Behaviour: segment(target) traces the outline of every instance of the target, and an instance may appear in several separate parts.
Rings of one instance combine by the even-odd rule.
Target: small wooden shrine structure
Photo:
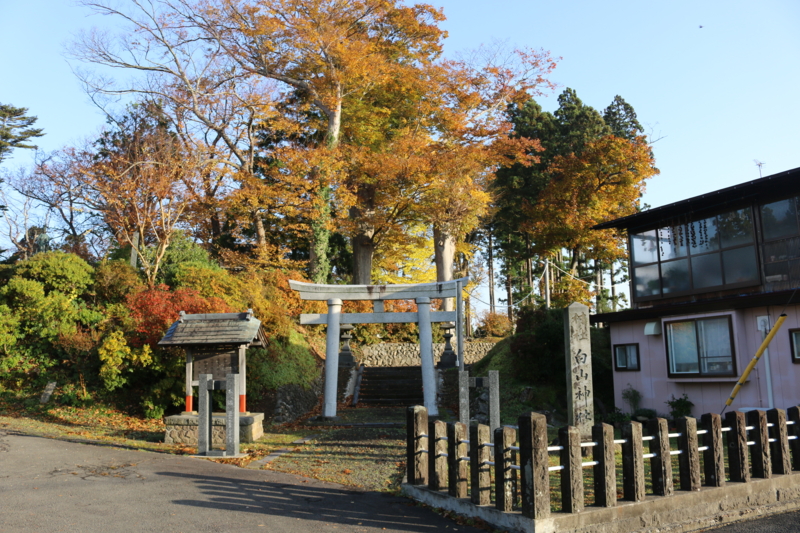
[[[185,411],[190,414],[193,410],[193,386],[199,386],[199,375],[210,374],[215,381],[225,381],[227,374],[239,374],[239,412],[246,413],[246,349],[251,346],[262,346],[266,344],[260,321],[253,316],[252,309],[244,313],[190,314],[181,311],[179,320],[172,325],[158,344],[162,346],[178,346],[184,348],[186,353],[186,402]]]
[[[345,324],[388,323],[417,323],[419,328],[420,350],[424,403],[430,415],[437,415],[436,394],[436,377],[434,365],[432,338],[432,323],[455,322],[457,331],[458,357],[460,367],[463,371],[463,336],[461,332],[463,321],[462,288],[468,283],[468,277],[445,282],[398,285],[327,285],[306,283],[290,280],[289,284],[292,289],[298,292],[302,300],[327,301],[328,310],[327,314],[301,314],[300,323],[304,325],[327,325],[323,417],[332,418],[336,416],[340,325]],[[418,312],[384,312],[385,300],[415,300]],[[373,301],[373,313],[341,313],[342,301]],[[456,298],[456,311],[431,311],[431,299]]]

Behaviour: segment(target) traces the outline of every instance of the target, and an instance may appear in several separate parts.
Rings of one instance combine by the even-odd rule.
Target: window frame
[[[723,314],[721,315],[701,316],[687,317],[662,322],[662,330],[664,333],[664,340],[667,370],[669,379],[682,379],[680,378],[693,379],[735,378],[738,376],[737,353],[735,339],[733,317],[729,314]],[[702,372],[702,367],[700,355],[698,352],[698,371],[693,373],[672,373],[671,358],[669,336],[667,332],[669,324],[687,322],[696,322],[706,320],[720,319],[718,318],[727,318],[731,352],[732,371],[728,374],[720,374],[716,373],[712,374]],[[695,328],[695,334],[697,334],[697,328]]]
[[[615,371],[621,372],[632,371],[641,371],[641,359],[640,352],[639,343],[622,343],[620,344],[616,344],[612,346],[612,355],[614,362],[614,367]],[[626,347],[629,346],[635,346],[636,352],[636,360],[637,364],[635,368],[627,367],[619,367],[617,361],[618,361],[616,351],[617,347]]]
[[[785,242],[790,248],[794,248],[793,244],[800,240],[800,195],[795,195],[788,197],[776,197],[757,203],[757,212],[759,219],[759,234],[760,240],[758,244],[763,283],[763,292],[772,292],[797,286],[797,280],[792,278],[791,269],[792,263],[800,263],[800,255],[775,259],[774,256],[768,254],[768,248]],[[795,201],[795,232],[777,237],[767,237],[763,213],[765,206],[786,200]],[[778,268],[782,264],[786,266],[786,279],[782,279],[783,274],[776,274],[768,275],[768,271]],[[780,275],[781,279],[773,279]]]
[[[668,299],[690,295],[758,286],[763,284],[763,275],[762,253],[763,241],[761,237],[760,218],[761,210],[760,206],[750,205],[735,209],[724,210],[707,215],[700,218],[683,221],[678,224],[687,232],[690,224],[713,217],[717,217],[730,212],[748,209],[752,225],[753,237],[752,242],[723,247],[721,242],[716,250],[693,254],[688,246],[684,256],[662,260],[660,253],[660,233],[663,228],[678,226],[665,222],[655,227],[638,229],[635,233],[629,231],[627,244],[629,251],[631,294],[632,300],[636,302],[644,302]],[[737,282],[698,288],[694,288],[694,281],[692,273],[692,258],[715,254],[719,256],[720,271],[724,281],[725,270],[724,253],[746,247],[753,247],[756,270],[756,277],[751,281]],[[687,261],[688,272],[687,272],[690,289],[667,293],[663,293],[663,265],[682,260]],[[633,253],[633,236],[655,231],[657,261],[637,264],[634,260]],[[641,296],[636,295],[636,281],[635,272],[637,268],[648,267],[654,266],[658,269],[659,290],[657,295]]]
[[[800,328],[794,328],[789,330],[790,352],[791,362],[795,364],[800,364],[800,353],[797,352],[800,350],[800,343],[795,344],[795,337],[794,333],[800,333]]]

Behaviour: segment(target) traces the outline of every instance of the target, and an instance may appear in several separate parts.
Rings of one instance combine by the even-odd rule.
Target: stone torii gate
[[[299,322],[304,325],[327,325],[323,417],[336,417],[340,324],[391,323],[417,323],[419,328],[420,348],[424,403],[430,415],[439,415],[436,403],[436,377],[433,357],[432,322],[455,322],[457,334],[457,354],[460,367],[463,371],[463,310],[461,289],[469,279],[465,278],[446,282],[398,285],[326,285],[289,281],[290,287],[299,293],[302,300],[327,301],[328,314],[302,314]],[[415,300],[418,312],[384,312],[385,300]],[[373,313],[341,313],[342,301],[373,301]],[[449,298],[456,297],[456,311],[430,311],[431,299]]]

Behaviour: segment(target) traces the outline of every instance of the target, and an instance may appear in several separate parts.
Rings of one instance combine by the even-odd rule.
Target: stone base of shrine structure
[[[181,414],[165,417],[166,432],[164,442],[170,444],[197,445],[198,435],[198,417],[197,412],[185,412]],[[263,427],[264,413],[240,413],[240,443],[250,443],[254,442],[263,436]],[[226,422],[225,413],[214,413],[212,424],[212,445],[224,447],[226,442]]]

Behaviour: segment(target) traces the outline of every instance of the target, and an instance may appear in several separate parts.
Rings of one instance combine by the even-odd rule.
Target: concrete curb
[[[445,491],[432,491],[422,486],[414,486],[404,482],[400,489],[403,494],[426,505],[451,511],[464,516],[479,518],[498,528],[510,531],[533,533],[684,533],[796,510],[800,509],[800,471],[786,475],[776,475],[770,479],[755,479],[747,483],[729,482],[722,488],[704,487],[697,492],[677,491],[672,497],[650,496],[638,503],[619,501],[615,508],[587,507],[584,511],[572,514],[556,512],[544,519],[524,518],[519,511],[504,513],[491,506],[476,506],[468,499],[451,498]]]

